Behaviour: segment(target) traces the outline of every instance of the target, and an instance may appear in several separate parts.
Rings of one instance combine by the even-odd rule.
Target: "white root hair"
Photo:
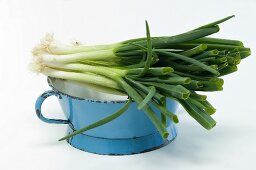
[[[35,56],[41,55],[47,53],[51,53],[51,50],[50,49],[55,47],[57,46],[54,39],[54,34],[52,33],[47,33],[44,38],[41,39],[40,44],[39,44],[35,47],[32,49],[32,53],[34,57]]]

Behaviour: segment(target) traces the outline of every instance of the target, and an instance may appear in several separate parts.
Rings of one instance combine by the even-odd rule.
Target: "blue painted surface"
[[[99,154],[130,154],[139,153],[155,149],[166,144],[171,141],[176,137],[177,133],[173,122],[168,119],[167,124],[169,135],[168,139],[164,141],[152,123],[143,111],[139,111],[135,102],[130,105],[129,109],[116,119],[106,124],[75,136],[67,141],[76,148],[86,151]],[[69,133],[84,127],[101,119],[111,114],[124,105],[126,101],[110,101],[106,102],[84,99],[79,99],[62,93],[55,90],[47,91],[37,98],[35,109],[38,117],[43,121],[48,123],[65,124],[69,124],[67,133]],[[62,109],[68,120],[63,120],[49,119],[44,117],[41,112],[41,105],[46,98],[53,95],[59,98],[58,99]],[[175,113],[178,104],[172,100],[167,100],[167,109]],[[159,118],[160,118],[160,113],[153,108]]]
[[[107,155],[121,155],[136,154],[151,151],[166,145],[170,143],[177,136],[177,132],[174,125],[172,123],[167,129],[169,133],[169,135],[168,139],[164,140],[162,139],[161,135],[157,132],[154,133],[146,136],[143,136],[135,138],[125,138],[121,139],[115,138],[110,139],[108,138],[99,138],[83,134],[80,134],[68,140],[68,143],[78,149],[88,152]],[[73,132],[73,128],[68,128],[68,133]]]

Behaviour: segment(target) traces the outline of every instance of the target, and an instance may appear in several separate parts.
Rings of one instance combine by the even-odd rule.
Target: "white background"
[[[203,0],[183,1],[167,1],[162,0],[152,1],[148,0],[142,1],[135,0],[119,1],[110,0],[106,1],[66,0],[45,0],[39,1],[33,0],[0,0],[0,87],[1,91],[0,100],[0,170],[16,169],[36,170],[95,169],[148,169],[171,169],[175,170],[194,169],[220,170],[225,169],[235,170],[239,169],[248,170],[256,169],[256,104],[255,99],[256,89],[255,38],[256,25],[255,20],[256,1],[250,0],[207,1]],[[66,143],[56,141],[65,134],[65,125],[52,125],[41,122],[36,116],[34,110],[34,103],[38,95],[49,89],[44,76],[32,74],[27,70],[27,66],[31,59],[31,50],[47,32],[54,32],[57,39],[66,42],[77,40],[87,44],[109,43],[145,35],[144,19],[148,19],[152,35],[170,35],[180,33],[204,24],[233,14],[237,15],[235,18],[221,25],[221,31],[214,37],[219,37],[242,40],[246,46],[251,47],[252,56],[244,60],[239,66],[239,71],[234,74],[225,77],[224,92],[209,93],[209,99],[218,110],[214,117],[218,122],[216,127],[210,131],[206,131],[200,126],[182,110],[179,111],[180,122],[178,126],[178,136],[175,141],[165,147],[152,152],[129,156],[101,156],[80,151],[73,148]],[[64,117],[55,98],[47,99],[42,110],[50,117]]]

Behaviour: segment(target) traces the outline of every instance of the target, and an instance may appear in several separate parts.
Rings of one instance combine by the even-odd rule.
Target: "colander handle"
[[[50,90],[46,91],[37,98],[35,105],[35,110],[37,115],[40,120],[47,123],[60,124],[68,124],[71,123],[67,120],[57,119],[51,119],[44,117],[41,111],[41,108],[42,104],[46,98],[50,97],[50,96],[54,95],[59,98],[61,97],[59,93],[53,90]]]

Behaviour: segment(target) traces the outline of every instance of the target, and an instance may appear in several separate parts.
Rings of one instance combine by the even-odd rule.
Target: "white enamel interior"
[[[116,95],[100,92],[95,90],[90,87],[85,86],[87,85],[82,85],[74,81],[68,81],[60,79],[51,78],[47,78],[49,79],[49,84],[50,84],[57,90],[65,94],[76,97],[85,99],[89,99],[105,101],[123,101],[127,100],[127,96]]]

